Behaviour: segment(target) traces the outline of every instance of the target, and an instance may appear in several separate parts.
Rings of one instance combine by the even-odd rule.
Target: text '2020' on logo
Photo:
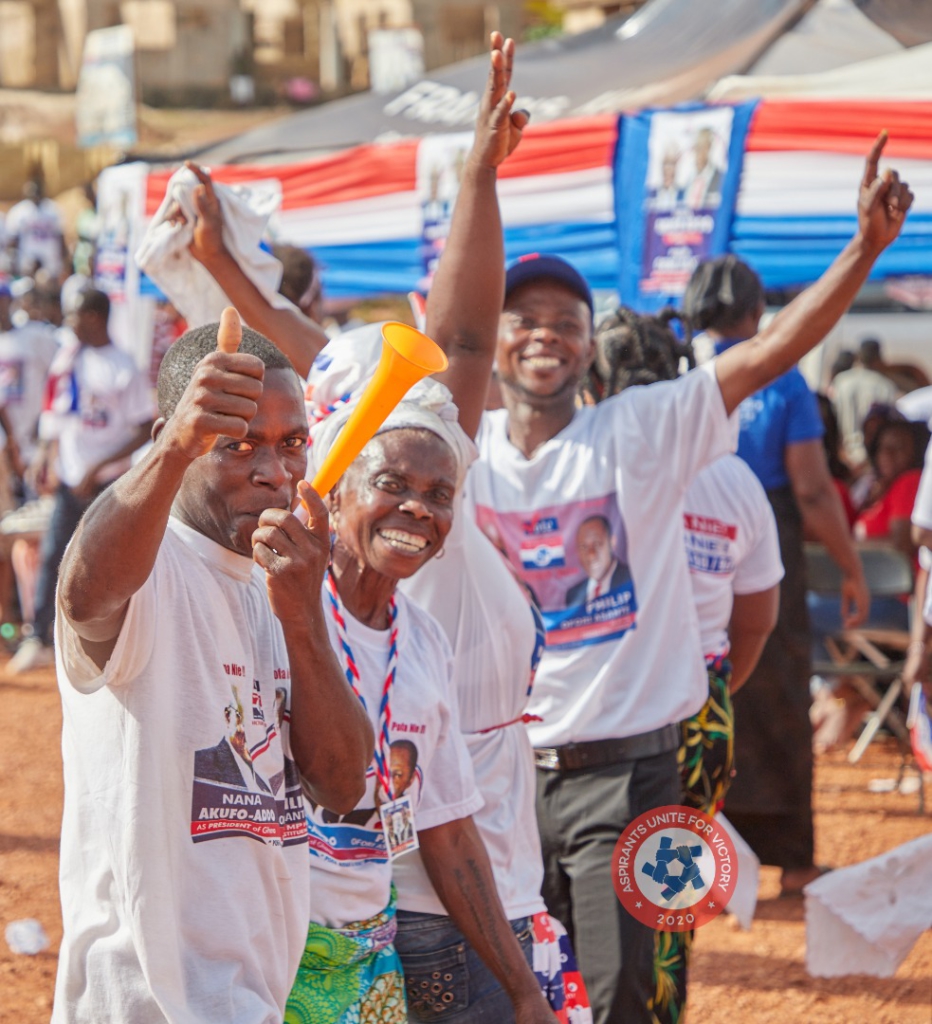
[[[688,931],[707,923],[723,911],[732,895],[737,879],[737,854],[730,836],[715,819],[697,810],[677,805],[669,805],[641,814],[630,823],[616,843],[613,861],[613,883],[616,893],[626,910],[642,923],[657,930],[670,931]]]

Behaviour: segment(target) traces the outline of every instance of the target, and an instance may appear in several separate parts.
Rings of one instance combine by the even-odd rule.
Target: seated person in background
[[[833,483],[841,501],[849,527],[853,527],[857,512],[849,491],[849,486],[852,481],[852,473],[841,457],[841,441],[839,425],[832,402],[825,394],[817,393],[816,397],[824,428],[823,443],[828,467]],[[816,539],[805,531],[807,541]]]
[[[867,420],[879,421],[879,426],[867,423],[868,450],[873,472],[867,503],[860,511],[854,525],[855,539],[887,542],[908,556],[915,572],[920,573],[916,545],[911,537],[910,522],[920,484],[922,456],[930,434],[924,425],[891,418],[892,411],[875,410]],[[811,710],[811,719],[815,730],[813,740],[814,750],[822,752],[841,746],[855,733],[869,707],[866,701],[843,676],[818,692]],[[898,596],[873,596],[867,626],[878,629],[906,630],[910,627],[907,604]],[[841,628],[837,599],[809,592],[807,602],[817,637]],[[816,641],[816,658],[826,658],[828,653],[820,648],[821,641]]]
[[[919,486],[923,455],[930,434],[924,425],[895,420],[891,420],[882,425],[872,440],[868,452],[875,476],[865,503],[858,513],[854,526],[855,537],[859,540],[886,540],[915,562],[917,550],[910,537],[910,519]]]

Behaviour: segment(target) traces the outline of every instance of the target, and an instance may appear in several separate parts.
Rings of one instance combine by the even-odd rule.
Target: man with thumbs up
[[[56,630],[66,788],[60,859],[64,927],[53,1017],[56,1024],[104,1021],[269,1024],[280,1021],[305,943],[309,904],[306,826],[301,792],[338,814],[351,810],[363,794],[373,732],[330,647],[319,593],[330,550],[327,512],[304,479],[307,428],[300,382],[289,362],[263,336],[242,328],[234,310],[225,310],[223,322],[189,332],[172,347],[160,370],[153,448],[147,457],[96,500],[79,527],[61,565]],[[307,527],[292,513],[299,491],[309,518]]]

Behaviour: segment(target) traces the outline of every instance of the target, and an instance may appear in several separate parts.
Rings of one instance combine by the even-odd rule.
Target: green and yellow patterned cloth
[[[384,911],[368,920],[350,924],[340,929],[332,929],[312,922],[296,979],[287,1004],[284,1019],[285,1024],[407,1024],[403,969],[393,943],[397,929],[396,914],[396,893],[393,886],[390,903]]]
[[[710,696],[698,713],[681,723],[682,739],[678,753],[684,804],[713,816],[728,790],[734,765],[734,714],[729,688],[731,665],[723,658],[707,663]]]
[[[726,658],[707,663],[709,696],[703,708],[694,716],[681,723],[682,739],[678,754],[681,775],[683,804],[713,816],[727,792],[734,764],[734,719],[729,687],[731,667]],[[686,1006],[688,967],[694,932],[659,932],[655,933],[654,974],[655,990],[649,1005],[653,1024],[683,1024]]]

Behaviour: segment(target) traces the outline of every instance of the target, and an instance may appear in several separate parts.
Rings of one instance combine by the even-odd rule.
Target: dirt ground
[[[932,931],[923,935],[892,980],[856,976],[826,980],[808,977],[804,966],[805,936],[802,901],[777,901],[778,879],[774,869],[764,869],[756,919],[750,932],[739,931],[731,918],[720,918],[704,928],[697,938],[690,992],[689,1024],[723,1024],[734,1021],[780,1024],[932,1024]],[[0,749],[0,930],[10,921],[31,916],[40,920],[51,938],[50,950],[35,957],[13,955],[0,937],[0,1024],[37,1024],[49,1020],[61,927],[57,889],[58,841],[62,801],[59,701],[52,672],[38,672],[13,680],[0,676],[0,700],[8,725],[8,740]],[[870,780],[895,776],[898,760],[895,748],[876,742],[859,765],[850,767],[841,754],[822,757],[817,764],[816,793],[817,862],[841,866],[864,860],[932,830],[932,815],[919,816],[916,795],[869,793]]]

